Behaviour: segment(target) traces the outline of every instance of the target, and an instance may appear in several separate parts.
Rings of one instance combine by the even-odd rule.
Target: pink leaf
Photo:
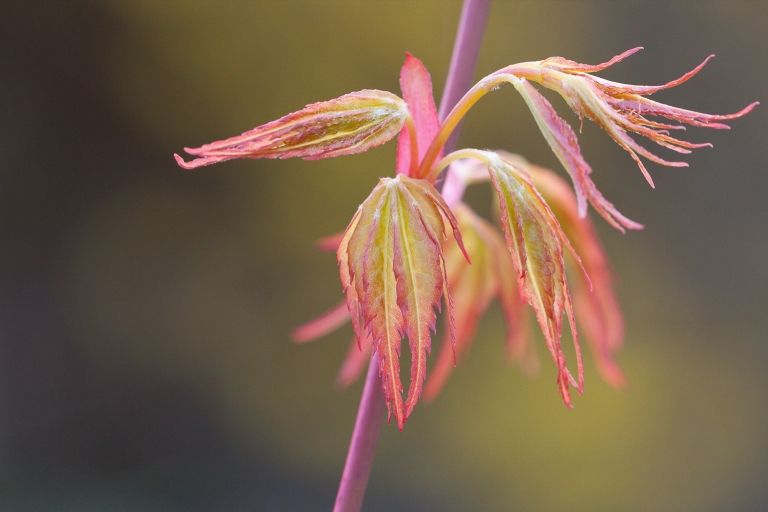
[[[628,229],[642,229],[641,225],[629,219],[620,213],[599,191],[590,176],[592,170],[583,157],[574,130],[557,113],[547,99],[542,95],[525,79],[521,79],[514,84],[528,105],[544,137],[557,157],[572,179],[576,193],[579,213],[582,217],[586,215],[586,206],[587,200],[603,218],[610,224],[621,231]]]
[[[564,402],[568,407],[572,407],[569,386],[574,386],[581,392],[583,388],[583,366],[565,270],[563,246],[571,247],[554,214],[536,189],[527,174],[498,156],[489,162],[489,173],[498,198],[502,224],[506,236],[507,246],[518,273],[521,287],[529,304],[533,307],[548,348],[558,370],[557,382]],[[564,312],[570,323],[577,363],[577,379],[567,368],[565,355],[561,346],[562,318]]]
[[[612,275],[607,257],[589,218],[582,218],[578,215],[576,202],[572,191],[556,173],[540,167],[530,166],[528,170],[534,182],[556,215],[566,235],[573,244],[581,259],[583,265],[589,275],[592,287],[583,279],[578,281],[574,294],[574,301],[578,322],[584,331],[594,354],[601,376],[612,385],[619,387],[625,382],[622,373],[613,356],[622,344],[624,332],[624,324],[617,297],[613,288]]]
[[[362,342],[370,338],[374,349],[379,355],[381,380],[389,409],[401,430],[419,398],[426,373],[426,359],[431,347],[431,334],[435,321],[435,308],[444,294],[451,315],[444,274],[442,246],[448,232],[452,229],[457,242],[463,250],[456,220],[432,185],[425,181],[400,175],[395,179],[383,178],[357,211],[339,246],[338,255],[342,284],[347,293],[347,301],[358,341]],[[411,377],[407,400],[403,403],[399,361],[401,340],[404,335],[408,336],[412,356]]]
[[[375,90],[364,90],[344,95],[332,100],[311,104],[298,111],[233,137],[194,148],[184,148],[187,153],[198,158],[186,163],[179,155],[175,155],[177,163],[184,169],[192,169],[234,159],[287,158],[296,157],[312,160],[361,153],[386,142],[398,134],[408,116],[408,110],[405,102],[395,95],[388,92]]]
[[[439,121],[432,91],[432,84],[430,75],[422,61],[406,52],[406,59],[402,67],[400,77],[400,85],[402,93],[415,125],[419,160],[423,158],[430,144],[439,130]],[[407,175],[412,164],[411,159],[410,137],[407,132],[407,128],[403,128],[398,138],[397,159],[396,168],[398,173]]]

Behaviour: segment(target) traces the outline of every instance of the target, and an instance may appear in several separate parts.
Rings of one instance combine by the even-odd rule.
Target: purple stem
[[[384,417],[386,408],[383,394],[378,377],[378,354],[374,353],[371,358],[349,448],[334,507],[334,512],[357,512],[361,509]]]
[[[334,507],[334,512],[359,512],[362,506],[386,409],[385,402],[378,376],[378,356],[374,353],[371,359],[345,464]],[[439,116],[442,120],[470,86],[474,73],[475,66],[485,28],[490,0],[464,0],[450,65],[439,110]],[[446,151],[452,150],[460,127],[457,127],[446,145]]]
[[[440,103],[438,115],[441,120],[445,118],[453,107],[471,86],[476,64],[484,33],[491,0],[465,0],[463,5],[449,69]],[[456,141],[461,128],[461,123],[453,132],[444,147],[446,154],[455,148]]]

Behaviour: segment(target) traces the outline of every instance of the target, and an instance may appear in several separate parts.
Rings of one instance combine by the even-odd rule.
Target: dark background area
[[[361,387],[338,391],[332,384],[351,332],[348,327],[309,346],[291,344],[291,329],[341,298],[334,259],[313,249],[314,239],[340,230],[379,177],[392,173],[393,143],[367,154],[328,161],[244,161],[186,174],[174,165],[172,152],[248,129],[309,103],[367,87],[397,91],[398,70],[406,50],[420,57],[431,70],[438,98],[448,64],[460,6],[459,1],[78,1],[4,2],[0,28],[0,154],[0,509],[16,511],[328,510],[333,502]],[[476,344],[435,403],[419,407],[402,434],[392,424],[384,429],[365,510],[686,511],[759,511],[768,499],[768,380],[766,376],[768,280],[766,104],[725,132],[688,131],[691,140],[711,140],[716,148],[691,154],[689,169],[650,168],[658,187],[650,191],[632,161],[592,124],[579,136],[599,187],[622,211],[648,227],[626,237],[599,226],[617,274],[627,325],[626,348],[619,357],[630,384],[620,392],[601,382],[588,359],[587,391],[568,412],[557,397],[553,370],[541,347],[542,371],[531,380],[504,359],[502,319],[495,308],[482,324]],[[593,64],[638,44],[647,49],[604,74],[620,82],[655,84],[677,76],[711,53],[719,55],[695,80],[658,96],[661,101],[708,112],[733,112],[754,99],[767,101],[768,3],[764,1],[498,1],[493,5],[477,78],[506,64],[558,55]],[[559,170],[519,97],[509,88],[488,97],[468,116],[460,145],[507,149]],[[469,199],[482,208],[491,195],[473,190]],[[574,118],[559,100],[555,105],[572,122]]]

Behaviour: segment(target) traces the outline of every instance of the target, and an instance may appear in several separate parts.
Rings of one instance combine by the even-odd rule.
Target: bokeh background
[[[75,1],[4,2],[0,28],[0,153],[0,262],[0,509],[12,511],[234,511],[330,510],[362,386],[339,391],[333,381],[351,333],[348,327],[309,346],[290,342],[291,328],[335,303],[341,297],[333,257],[313,249],[314,239],[340,230],[379,177],[392,172],[394,144],[354,157],[324,161],[244,161],[187,173],[175,167],[171,152],[242,131],[311,102],[370,87],[396,91],[399,66],[407,49],[423,59],[432,72],[438,97],[447,68],[460,7],[459,1]],[[618,392],[600,381],[588,360],[587,389],[571,412],[562,407],[548,358],[538,376],[527,378],[505,360],[502,323],[495,307],[482,324],[476,343],[436,403],[419,406],[404,432],[384,428],[365,510],[674,511],[759,511],[768,499],[768,377],[766,372],[768,283],[766,114],[764,106],[726,132],[689,131],[694,140],[711,140],[717,148],[690,156],[691,169],[651,168],[658,188],[651,192],[631,160],[593,125],[585,125],[581,145],[602,190],[623,212],[647,225],[647,230],[627,236],[599,227],[619,278],[619,292],[627,318],[627,345],[620,357],[630,385]],[[628,83],[661,83],[690,68],[712,51],[719,55],[694,81],[662,95],[661,100],[709,112],[731,112],[755,99],[768,100],[768,2],[764,1],[495,1],[477,73],[510,63],[559,55],[594,63],[639,44],[647,50],[605,74]],[[559,168],[512,89],[492,94],[473,111],[463,129],[461,144],[520,151],[532,161]],[[470,200],[481,208],[491,200],[486,190],[472,190]]]

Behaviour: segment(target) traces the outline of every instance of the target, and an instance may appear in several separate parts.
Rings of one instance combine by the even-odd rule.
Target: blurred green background
[[[312,102],[367,87],[397,91],[398,69],[407,50],[422,58],[432,73],[438,97],[448,65],[460,6],[459,1],[69,1],[5,3],[0,23],[1,207],[0,326],[0,509],[12,511],[161,511],[330,510],[362,386],[340,391],[332,383],[351,334],[348,327],[309,346],[291,344],[290,329],[341,299],[334,257],[314,251],[313,240],[342,228],[376,181],[393,169],[393,143],[366,154],[328,161],[243,161],[187,173],[174,166],[172,152],[239,132]],[[646,224],[646,231],[624,236],[599,226],[617,273],[627,324],[626,348],[619,357],[630,383],[619,392],[602,383],[588,360],[587,389],[571,412],[562,407],[548,358],[539,375],[529,380],[505,360],[502,323],[495,307],[482,324],[476,343],[435,404],[419,406],[404,432],[385,427],[365,510],[661,511],[758,511],[768,499],[768,378],[766,374],[768,281],[766,105],[725,132],[689,131],[693,140],[711,140],[717,148],[692,154],[690,170],[651,167],[658,189],[650,191],[632,161],[593,125],[585,125],[581,144],[603,192],[627,215]],[[659,83],[679,75],[713,51],[719,55],[694,81],[660,96],[660,100],[708,112],[731,112],[756,99],[766,101],[768,1],[536,1],[498,0],[493,4],[477,76],[513,62],[561,55],[592,64],[638,44],[647,49],[604,75],[627,83]],[[507,88],[487,98],[468,116],[460,144],[519,151],[535,162],[559,169],[519,98]],[[481,207],[491,196],[479,189],[469,199]]]

